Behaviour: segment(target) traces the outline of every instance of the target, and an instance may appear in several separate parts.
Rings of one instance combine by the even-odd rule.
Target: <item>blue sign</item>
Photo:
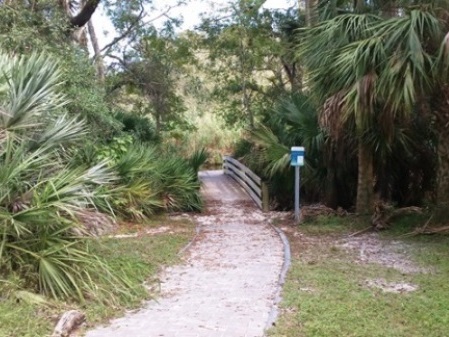
[[[292,147],[291,150],[291,166],[304,166],[304,159],[305,151],[304,147]]]

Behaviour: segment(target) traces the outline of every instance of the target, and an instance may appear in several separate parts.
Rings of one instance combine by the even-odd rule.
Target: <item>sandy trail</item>
[[[89,331],[85,336],[92,337],[155,337],[159,336],[172,337],[262,337],[269,320],[271,311],[274,305],[278,282],[284,258],[283,245],[278,235],[269,225],[267,216],[256,208],[254,204],[239,186],[231,179],[223,175],[222,171],[204,171],[199,174],[203,184],[202,190],[207,206],[205,212],[194,217],[200,231],[196,240],[184,254],[184,263],[165,270],[162,276],[161,293],[157,301],[150,301],[140,310],[113,321],[109,325]]]

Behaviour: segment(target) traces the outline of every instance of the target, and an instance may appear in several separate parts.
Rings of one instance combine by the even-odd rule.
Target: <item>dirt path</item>
[[[282,243],[278,235],[268,224],[268,220],[264,214],[255,208],[254,204],[233,180],[223,175],[221,171],[205,171],[200,174],[207,206],[205,213],[195,217],[200,230],[198,237],[185,254],[185,263],[166,270],[163,276],[160,299],[149,302],[139,311],[113,321],[111,325],[87,332],[87,337],[155,337],[159,336],[170,337],[262,337],[269,320],[274,303],[284,256]]]

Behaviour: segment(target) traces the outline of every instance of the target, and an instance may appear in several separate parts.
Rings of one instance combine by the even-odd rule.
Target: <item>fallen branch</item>
[[[422,227],[418,228],[411,232],[406,234],[402,235],[403,237],[407,236],[428,235],[438,234],[442,234],[446,235],[449,234],[449,225],[447,225],[439,227],[428,228],[428,226],[431,221],[433,217],[433,214]]]
[[[389,219],[390,221],[395,218],[401,216],[412,214],[420,214],[422,213],[422,209],[420,207],[410,206],[412,207],[407,207],[396,209],[393,212],[390,216]]]
[[[430,235],[435,234],[449,234],[449,226],[444,226],[442,227],[433,228],[427,229],[425,230],[420,232],[419,234],[426,234]]]
[[[316,204],[312,205],[309,205],[301,207],[300,218],[300,223],[306,222],[315,219],[320,216],[330,216],[334,215],[343,216],[347,215],[347,212],[340,208],[336,210],[333,209],[326,206],[322,204]]]
[[[430,222],[433,217],[433,214],[426,222],[423,227],[418,228],[413,231],[412,232],[401,235],[400,237],[405,237],[412,236],[420,234],[422,234],[426,231],[428,226]]]
[[[371,226],[368,227],[354,233],[349,235],[348,237],[354,237],[369,231],[373,230],[373,227]]]
[[[412,207],[407,207],[396,209],[392,206],[384,202],[381,201],[376,203],[374,208],[374,212],[371,218],[371,222],[372,226],[375,230],[382,230],[387,228],[395,218],[406,215],[411,214],[422,214],[422,209],[418,207],[410,206]]]

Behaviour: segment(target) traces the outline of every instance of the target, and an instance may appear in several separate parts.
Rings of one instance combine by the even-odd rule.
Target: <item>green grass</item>
[[[119,303],[109,301],[107,297],[100,300],[96,299],[89,299],[84,306],[67,303],[49,301],[48,305],[40,304],[35,304],[16,298],[17,290],[23,288],[24,285],[17,285],[13,279],[6,281],[0,281],[0,337],[32,337],[49,336],[57,321],[58,316],[67,310],[78,309],[85,312],[89,326],[104,321],[109,318],[120,316],[127,309],[136,308],[140,306],[143,300],[150,299],[152,295],[144,288],[143,283],[158,283],[157,274],[161,267],[179,262],[178,251],[187,244],[194,234],[194,225],[188,220],[179,220],[173,221],[166,218],[158,218],[156,222],[154,221],[145,225],[133,226],[127,226],[126,233],[132,232],[133,228],[141,230],[143,226],[153,228],[159,225],[168,226],[176,234],[160,234],[153,236],[142,236],[134,238],[124,238],[120,239],[104,238],[92,241],[92,251],[108,262],[111,267],[116,273],[126,275],[131,287],[135,289],[133,296],[119,296]],[[96,284],[100,287],[106,287],[106,284]],[[113,293],[115,289],[104,289]]]
[[[442,337],[449,336],[449,248],[449,237],[417,237],[402,239],[406,243],[412,258],[416,264],[430,269],[430,273],[402,274],[397,270],[376,264],[364,264],[356,263],[352,255],[335,244],[335,238],[353,232],[358,225],[350,224],[351,230],[343,230],[338,217],[337,220],[322,219],[305,225],[299,229],[305,236],[290,238],[293,252],[293,261],[283,293],[282,313],[276,327],[270,330],[269,337],[325,337],[329,336],[378,337]],[[366,287],[366,279],[383,278],[391,282],[405,282],[418,285],[419,289],[414,292],[399,294],[385,293],[380,290]],[[384,240],[398,239],[399,229],[382,235]],[[399,227],[403,232],[408,232],[410,225],[402,223]],[[324,223],[322,227],[320,221]]]
[[[18,303],[15,298],[2,298],[0,301],[0,336],[5,337],[24,337],[45,336],[49,335],[51,320],[50,322],[51,312],[46,308],[38,307],[34,305],[25,303]]]

